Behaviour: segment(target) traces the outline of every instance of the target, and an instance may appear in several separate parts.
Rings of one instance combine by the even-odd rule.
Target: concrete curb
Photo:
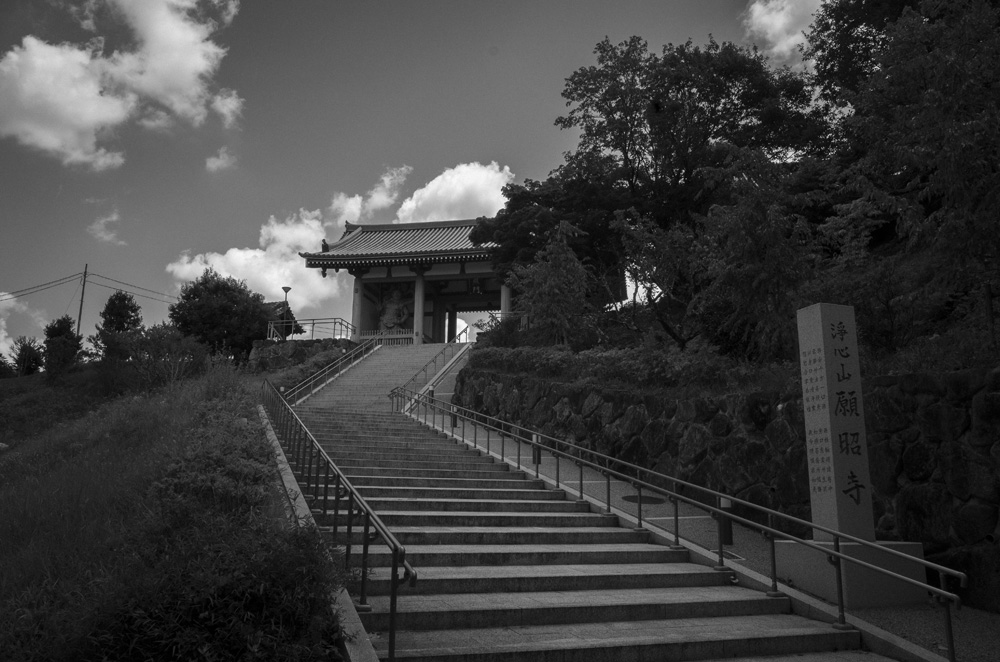
[[[315,527],[316,525],[310,509],[302,495],[290,466],[271,425],[263,405],[258,405],[258,414],[264,426],[266,437],[273,447],[284,490],[289,500],[286,512],[295,526]],[[339,614],[345,637],[345,648],[349,662],[377,662],[378,658],[355,608],[354,604],[345,589],[341,589],[333,598],[335,611]]]

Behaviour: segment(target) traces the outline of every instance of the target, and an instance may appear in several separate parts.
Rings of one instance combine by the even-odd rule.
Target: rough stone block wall
[[[509,374],[465,367],[458,377],[454,399],[456,403],[703,486],[810,520],[808,475],[801,396],[775,393],[749,393],[676,399],[609,390],[582,384],[550,382],[529,374]],[[1000,612],[1000,370],[968,370],[938,375],[914,374],[866,379],[864,396],[877,537],[922,542],[929,558],[976,575],[965,598],[974,604]]]

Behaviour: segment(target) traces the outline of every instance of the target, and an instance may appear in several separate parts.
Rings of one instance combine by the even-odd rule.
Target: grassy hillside
[[[159,391],[98,402],[82,398],[68,407],[93,410],[71,421],[57,401],[51,411],[44,406],[44,399],[77,397],[86,386],[55,389],[24,379],[6,380],[3,410],[12,402],[31,402],[35,410],[35,436],[10,436],[11,448],[0,455],[0,606],[0,660],[202,659],[337,660],[338,623],[328,599],[340,581],[316,532],[289,530],[277,486],[275,465],[255,412],[257,381],[221,364],[200,377]]]

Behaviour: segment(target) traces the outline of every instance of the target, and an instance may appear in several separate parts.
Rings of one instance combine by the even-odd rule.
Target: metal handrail
[[[301,399],[301,394],[308,389],[310,395],[330,381],[338,376],[357,361],[366,357],[381,345],[382,338],[377,336],[356,347],[335,360],[331,363],[304,379],[288,390],[284,397],[294,404],[298,404]]]
[[[363,516],[363,537],[359,605],[368,607],[367,592],[369,544],[380,537],[391,552],[391,557],[388,658],[394,661],[398,585],[408,582],[411,587],[417,582],[417,572],[406,559],[406,550],[321,446],[286,400],[266,378],[262,387],[262,403],[275,429],[276,435],[288,451],[288,456],[293,459],[299,475],[305,482],[303,496],[308,492],[311,498],[310,507],[318,501],[322,502],[322,515],[329,515],[331,486],[333,494],[333,538],[337,539],[340,517],[341,499],[346,497],[345,570],[350,571],[354,515]],[[403,567],[403,576],[399,577],[399,567]]]
[[[322,329],[326,327],[332,327],[330,338],[341,338],[350,337],[355,331],[354,325],[340,317],[310,318],[295,320],[276,319],[268,321],[267,340],[281,340],[292,334],[285,334],[281,333],[291,325],[297,324],[302,328],[310,327],[310,340],[315,338],[317,324]]]
[[[423,378],[421,385],[426,384],[427,378],[427,370],[432,367],[436,370],[430,374],[433,376],[438,371],[437,364],[438,360],[448,353],[451,352],[451,357],[445,357],[442,366],[446,365],[449,359],[454,357],[461,347],[468,342],[468,326],[453,338],[419,370],[403,385],[398,388],[408,389],[416,385],[418,378]],[[459,340],[464,336],[465,340]]]
[[[935,595],[945,608],[945,627],[950,661],[956,661],[950,609],[950,603],[961,606],[960,596],[945,590],[949,576],[958,580],[961,587],[967,586],[967,576],[963,573],[833,529],[804,520],[673,477],[613,457],[461,406],[439,400],[432,395],[399,387],[390,393],[394,409],[436,428],[440,414],[442,432],[448,418],[453,432],[462,420],[461,440],[466,443],[465,422],[473,423],[473,446],[479,447],[478,431],[481,426],[486,432],[486,452],[490,452],[491,431],[499,435],[501,444],[500,457],[506,460],[505,445],[507,436],[517,442],[517,467],[521,470],[521,443],[528,443],[534,452],[544,449],[556,458],[556,487],[570,486],[570,481],[560,481],[559,458],[568,459],[579,467],[579,495],[584,500],[583,474],[585,466],[603,475],[606,481],[605,511],[611,513],[611,478],[631,484],[637,491],[637,522],[640,528],[646,528],[642,518],[642,495],[647,491],[665,496],[674,506],[674,545],[680,547],[679,503],[683,502],[708,512],[718,521],[718,570],[725,570],[723,534],[725,520],[734,521],[760,532],[770,543],[770,595],[779,595],[775,551],[775,538],[788,540],[823,553],[836,569],[838,619],[835,627],[846,628],[841,561],[847,561],[921,588]],[[940,588],[849,556],[840,551],[841,541],[848,541],[905,559],[938,573]],[[724,499],[766,516],[768,525],[761,524],[679,493],[679,486],[719,503]],[[776,519],[832,536],[833,551],[775,528]],[[671,489],[654,484],[651,479],[670,485]],[[535,476],[539,476],[539,465],[535,463]]]

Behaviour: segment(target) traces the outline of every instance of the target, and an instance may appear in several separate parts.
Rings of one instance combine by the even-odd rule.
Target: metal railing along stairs
[[[389,627],[388,632],[388,659],[394,660],[398,586],[404,583],[415,585],[418,573],[406,559],[406,550],[313,436],[286,399],[269,381],[265,380],[262,389],[262,403],[286,455],[295,466],[295,472],[301,492],[310,503],[310,507],[324,515],[333,514],[333,537],[337,540],[341,508],[346,514],[344,549],[346,570],[351,571],[352,539],[356,517],[363,531],[360,572],[359,609],[367,608],[367,584],[369,573],[369,544],[379,540],[389,548],[391,556]],[[401,567],[404,574],[398,575]]]
[[[770,588],[767,595],[780,596],[775,546],[775,539],[788,540],[826,555],[834,572],[837,591],[837,619],[833,627],[841,629],[852,628],[846,623],[842,569],[842,563],[846,561],[926,590],[943,606],[945,634],[950,662],[957,662],[951,616],[951,605],[961,606],[960,596],[947,590],[949,578],[966,587],[967,578],[964,573],[831,529],[588,449],[436,398],[430,393],[399,387],[390,393],[393,409],[489,454],[500,444],[498,457],[530,473],[533,464],[535,477],[539,477],[542,452],[555,457],[555,486],[585,498],[583,470],[588,469],[601,475],[606,483],[604,511],[612,513],[612,480],[619,481],[636,488],[637,526],[649,529],[648,523],[643,521],[643,494],[661,495],[673,505],[673,544],[682,549],[680,503],[708,512],[717,521],[718,555],[716,570],[726,570],[723,539],[726,524],[735,522],[761,534],[768,540],[770,557]],[[934,586],[844,554],[841,550],[841,542],[854,543],[905,559],[937,573],[940,586]],[[833,550],[817,545],[814,541],[777,529],[778,521],[796,528],[822,533],[832,537]],[[712,504],[720,504],[727,500],[755,514],[768,524],[762,524]],[[561,464],[566,460],[578,469],[578,481],[561,477]],[[509,440],[517,445],[516,455],[510,459],[505,451]],[[526,462],[522,456],[522,446],[531,450]]]
[[[382,338],[377,336],[359,345],[284,392],[283,397],[293,405],[297,405],[335,379],[356,363],[365,358],[380,347],[382,343]]]

